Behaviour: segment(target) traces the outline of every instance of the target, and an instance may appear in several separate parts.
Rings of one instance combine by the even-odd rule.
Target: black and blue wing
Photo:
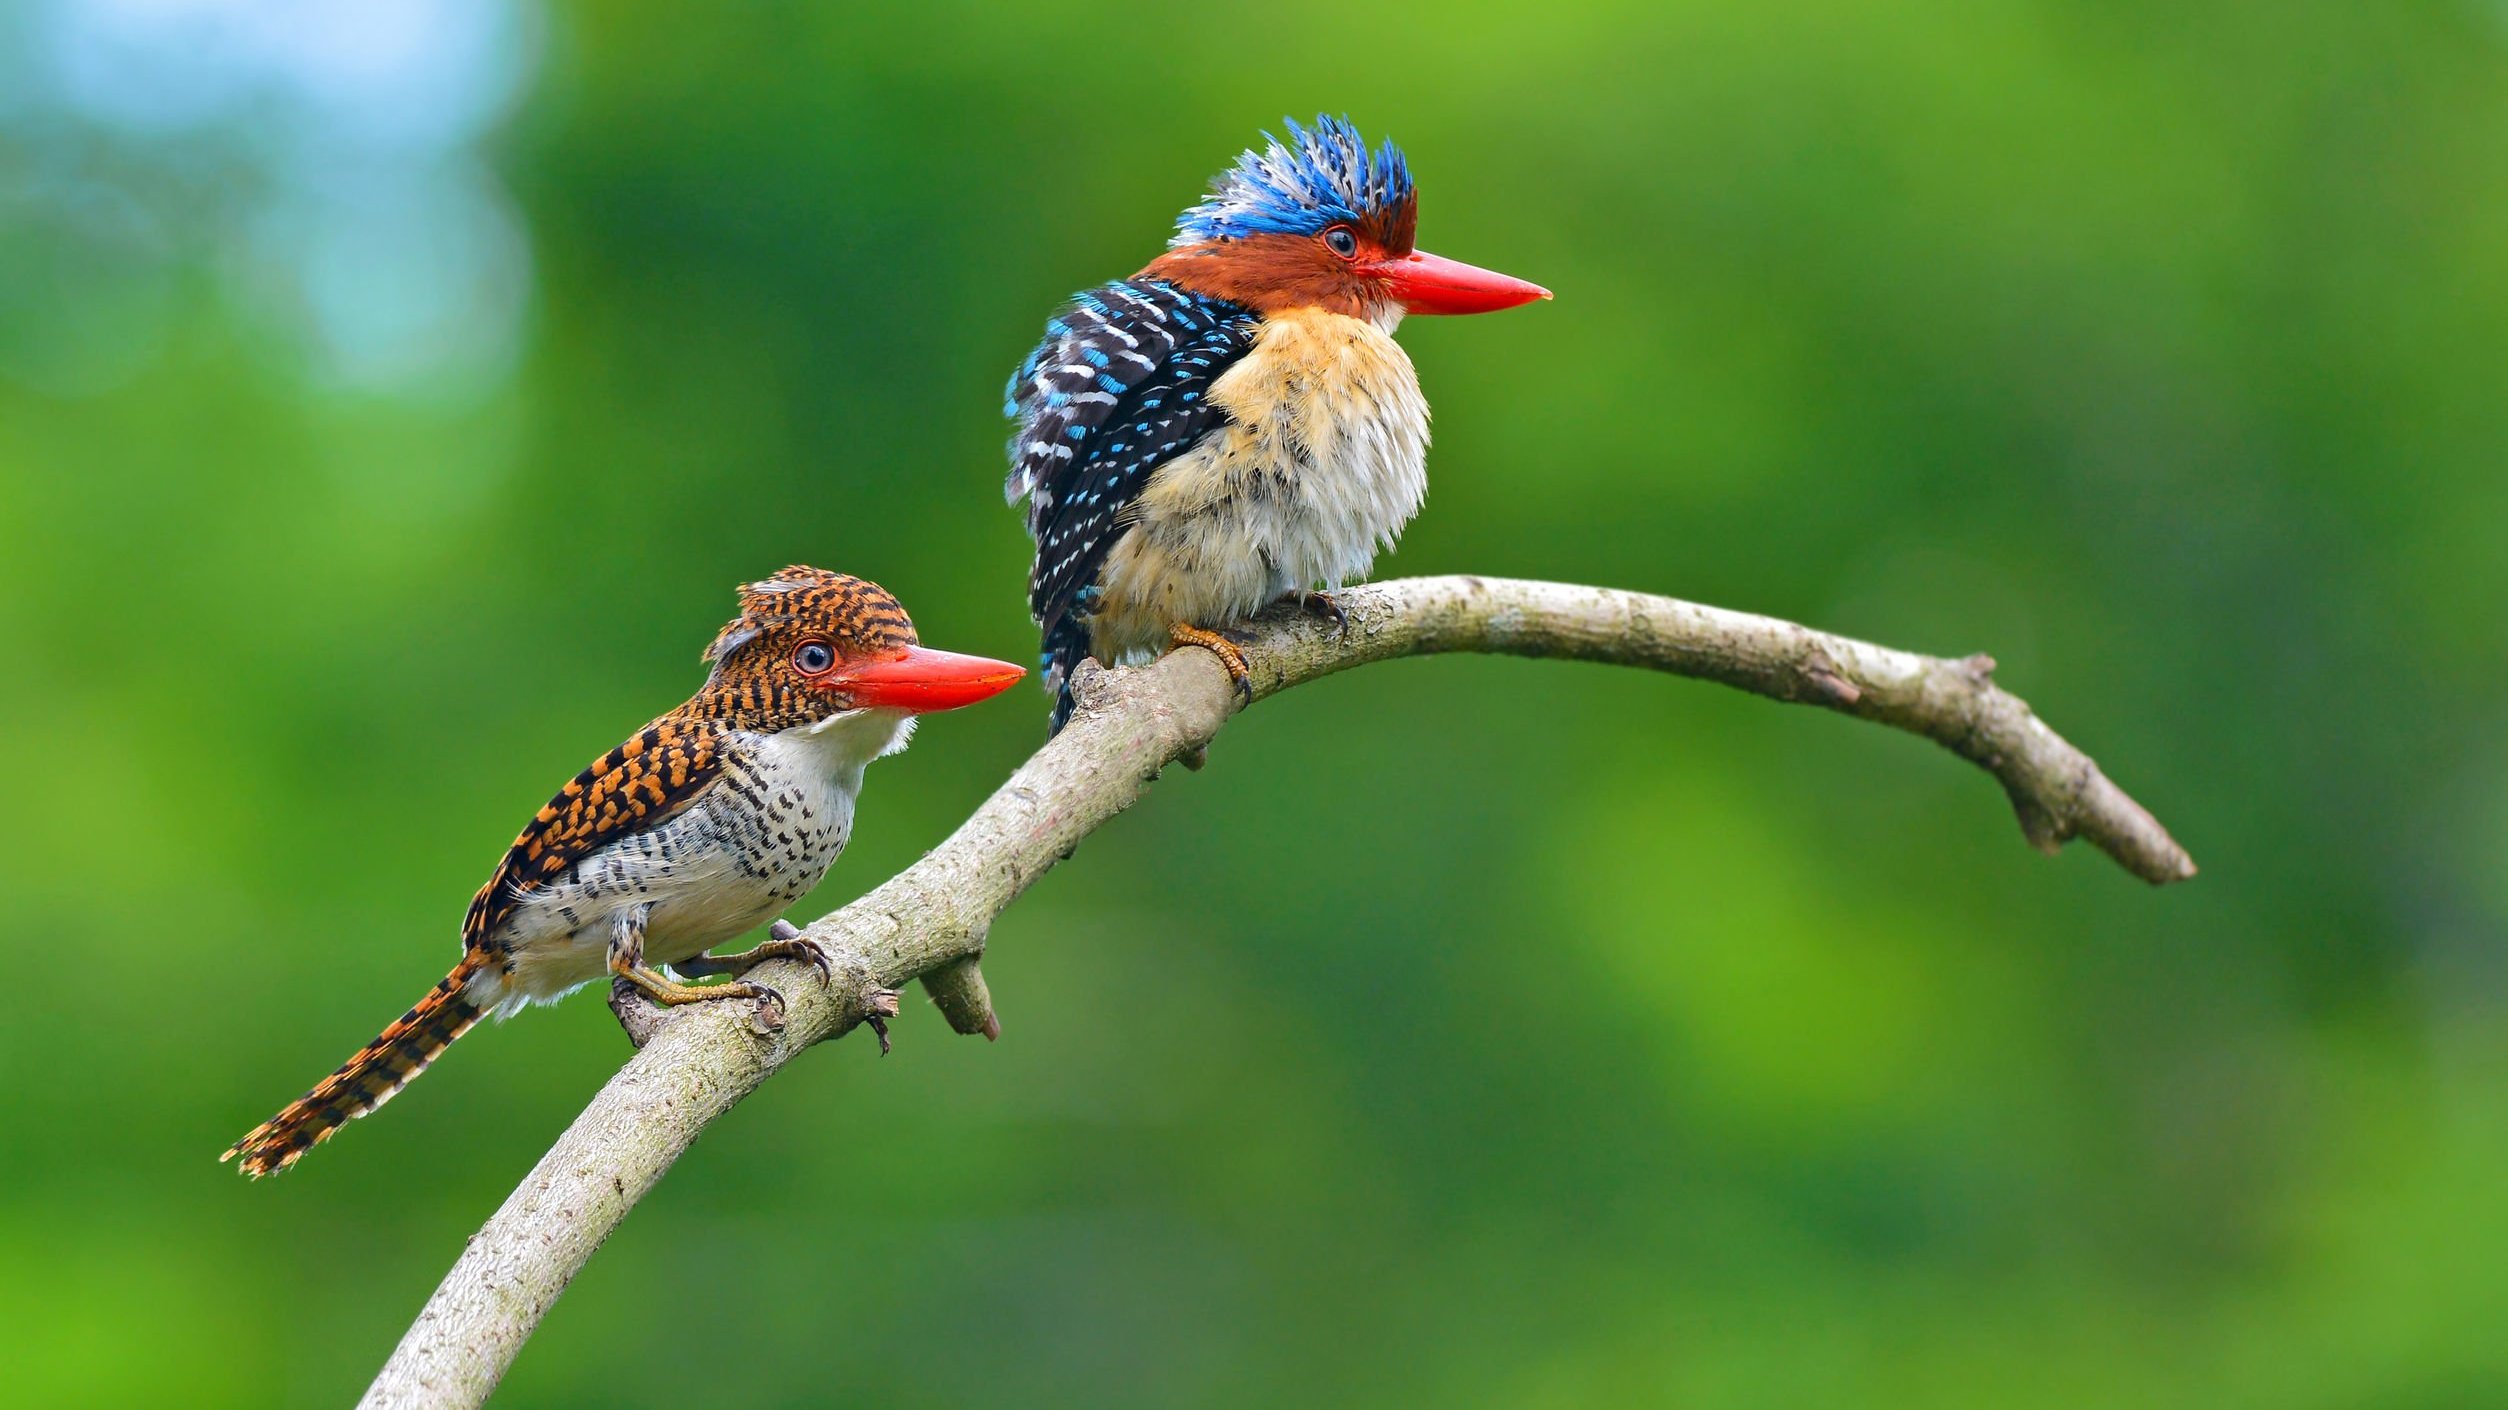
[[[1057,695],[1056,729],[1070,712],[1066,681],[1088,650],[1087,624],[1107,556],[1128,526],[1121,512],[1138,498],[1153,472],[1224,423],[1227,415],[1208,398],[1211,384],[1251,348],[1259,318],[1239,305],[1191,293],[1157,281],[1131,279],[1082,294],[1047,326],[1047,336],[1010,382],[1006,411],[1020,422],[1010,445],[1009,500],[1029,499],[1028,524],[1038,547],[1030,585],[1031,610],[1043,633],[1044,684]]]

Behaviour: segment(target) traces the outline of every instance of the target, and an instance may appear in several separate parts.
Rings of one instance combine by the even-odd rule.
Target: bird
[[[1080,660],[1137,661],[1171,645],[1199,645],[1219,655],[1240,695],[1252,693],[1242,652],[1224,631],[1285,596],[1340,617],[1328,589],[1364,576],[1423,503],[1429,414],[1409,358],[1391,336],[1405,314],[1487,313],[1551,297],[1541,286],[1416,249],[1417,195],[1406,156],[1389,140],[1372,150],[1349,120],[1326,115],[1245,151],[1178,220],[1167,249],[1134,275],[1073,296],[1007,385],[1004,414],[1013,421],[1005,496],[1015,507],[1023,497],[1035,549],[1028,598],[1042,637],[1042,682],[1055,701],[1049,728],[1058,733],[1072,714],[1071,679]]]
[[[780,1020],[781,995],[738,977],[768,958],[807,959],[825,975],[830,961],[816,945],[779,920],[773,938],[739,955],[705,953],[774,917],[815,887],[847,844],[866,765],[905,748],[921,714],[964,707],[1004,691],[1027,672],[1019,665],[923,647],[899,600],[872,581],[796,565],[739,589],[740,611],[703,652],[709,675],[696,694],[593,761],[530,819],[472,901],[462,924],[462,958],[419,1002],[304,1096],[234,1143],[221,1157],[255,1178],[285,1170],[346,1123],[381,1106],[482,1018],[554,1001],[606,973],[663,1005],[748,998],[759,1002],[762,1019]],[[656,972],[659,963],[686,977],[732,975],[726,983],[698,987]]]

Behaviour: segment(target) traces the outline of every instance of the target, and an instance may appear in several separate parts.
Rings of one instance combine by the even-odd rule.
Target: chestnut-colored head
[[[1141,273],[1266,313],[1309,307],[1374,319],[1393,311],[1452,314],[1495,311],[1550,296],[1537,285],[1416,250],[1417,196],[1403,155],[1389,140],[1372,152],[1348,120],[1320,116],[1311,128],[1287,122],[1288,142],[1266,136],[1265,150],[1249,150],[1215,182],[1209,197],[1182,214],[1169,251]]]
[[[900,602],[875,582],[798,564],[740,589],[740,614],[723,628],[703,655],[714,667],[699,701],[711,706],[708,712],[745,727],[769,733],[812,723],[846,711],[878,708],[912,714],[960,708],[999,693],[1024,676],[1024,668],[1005,662],[924,648]]]

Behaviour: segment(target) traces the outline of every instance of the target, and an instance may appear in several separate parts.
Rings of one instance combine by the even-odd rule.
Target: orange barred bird
[[[738,977],[771,957],[829,963],[817,946],[778,921],[775,938],[739,955],[713,956],[704,952],[771,919],[817,885],[846,844],[866,765],[906,747],[918,715],[970,705],[1007,689],[1025,673],[1018,665],[924,648],[899,601],[873,582],[798,565],[741,590],[741,612],[703,653],[713,670],[697,694],[595,761],[535,815],[472,902],[463,929],[463,958],[427,996],[307,1094],[224,1152],[252,1177],[283,1171],[349,1121],[379,1107],[480,1019],[555,1000],[608,973],[664,1005],[744,997],[779,1011],[781,995]],[[730,982],[697,988],[655,972],[656,962],[689,977],[727,973]]]

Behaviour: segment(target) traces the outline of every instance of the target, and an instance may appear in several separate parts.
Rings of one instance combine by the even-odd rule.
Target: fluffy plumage
[[[1390,142],[1372,151],[1346,119],[1322,117],[1244,154],[1179,221],[1171,252],[1141,274],[1079,295],[1047,324],[1044,338],[1010,380],[1005,411],[1016,420],[1005,496],[1026,501],[1036,549],[1029,604],[1042,633],[1044,684],[1055,697],[1054,729],[1069,717],[1069,673],[1090,653],[1112,661],[1157,649],[1175,622],[1224,626],[1283,594],[1358,577],[1416,510],[1424,493],[1426,410],[1407,359],[1387,336],[1402,310],[1346,276],[1340,261],[1312,237],[1345,223],[1377,253],[1408,254],[1417,201],[1405,159]]]
[[[1275,314],[1261,323],[1254,347],[1214,382],[1208,400],[1222,412],[1219,422],[1191,446],[1161,463],[1119,517],[1121,531],[1098,566],[1098,600],[1087,622],[1092,652],[1108,662],[1137,659],[1166,648],[1172,624],[1225,625],[1242,621],[1283,596],[1362,577],[1424,501],[1428,413],[1409,359],[1377,325],[1320,309]]]

